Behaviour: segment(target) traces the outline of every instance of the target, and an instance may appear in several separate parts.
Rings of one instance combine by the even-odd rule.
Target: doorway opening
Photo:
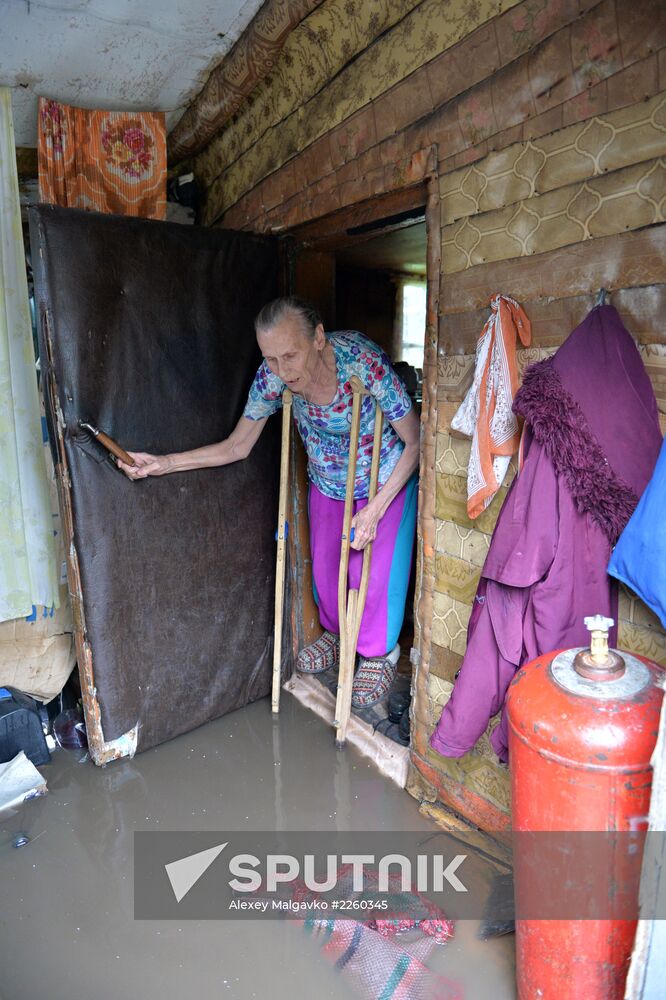
[[[294,293],[313,301],[321,313],[326,330],[358,330],[375,342],[389,357],[420,415],[426,321],[427,275],[427,240],[424,186],[397,194],[400,202],[390,201],[378,217],[375,203],[374,217],[364,218],[362,211],[350,216],[349,209],[335,217],[308,225],[305,232],[295,233],[291,265],[291,287]],[[396,678],[387,697],[365,709],[352,708],[353,716],[371,730],[406,748],[409,744],[409,700],[412,678],[411,652],[414,641],[414,623],[416,548],[415,543],[403,626],[399,638],[400,656]],[[298,594],[293,625],[299,648],[315,640],[322,633],[312,592],[307,515],[307,482],[304,451],[297,442],[297,507],[301,522],[297,529],[295,590]],[[338,681],[336,669],[313,676],[311,681],[325,687],[334,700]]]

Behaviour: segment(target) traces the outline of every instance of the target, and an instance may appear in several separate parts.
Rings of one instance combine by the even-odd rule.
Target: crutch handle
[[[289,525],[288,521],[285,521],[283,538],[286,539],[288,538],[289,530]],[[279,527],[275,531],[274,537],[277,542],[280,538]]]
[[[352,392],[359,394],[361,396],[367,396],[371,395],[370,391],[366,387],[362,381],[358,376],[355,375],[350,378],[350,385],[352,389]]]
[[[353,526],[351,529],[349,538],[350,542],[353,542],[355,537],[355,529]]]

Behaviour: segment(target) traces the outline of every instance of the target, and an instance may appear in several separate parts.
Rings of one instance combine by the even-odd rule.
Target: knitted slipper
[[[397,666],[400,650],[397,646],[392,652],[383,657],[359,658],[359,666],[353,681],[351,703],[354,708],[367,708],[373,706],[387,696],[397,673]]]
[[[337,664],[339,657],[339,637],[326,630],[320,638],[299,652],[296,663],[297,671],[308,674],[316,674],[326,671]]]

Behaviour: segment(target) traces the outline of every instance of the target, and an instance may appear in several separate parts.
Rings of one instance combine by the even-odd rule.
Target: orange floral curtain
[[[49,203],[110,213],[164,219],[166,212],[166,133],[164,113],[90,111],[40,97],[38,141],[39,183],[40,200]]]

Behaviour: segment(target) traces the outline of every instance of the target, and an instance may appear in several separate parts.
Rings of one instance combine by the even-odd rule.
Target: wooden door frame
[[[381,231],[414,223],[414,218],[400,222],[399,215],[424,207],[427,248],[426,254],[427,312],[424,352],[417,524],[417,570],[414,606],[414,639],[410,659],[416,671],[412,685],[414,700],[414,717],[418,722],[413,731],[412,747],[423,756],[427,751],[427,688],[432,641],[433,598],[435,587],[435,512],[436,478],[435,460],[438,410],[437,383],[438,320],[440,287],[441,237],[438,149],[434,146],[415,152],[405,173],[396,169],[394,186],[382,194],[298,226],[284,234],[289,242],[290,273],[293,277],[293,259],[300,249],[318,251],[335,250],[370,239],[380,231],[369,231],[364,227],[381,220],[396,218],[395,224]],[[306,639],[311,622],[304,623],[305,615],[311,615],[311,609],[305,610],[302,589],[304,583],[311,582],[311,567],[307,526],[296,476],[303,491],[305,481],[303,456],[299,463],[291,463],[296,472],[292,486],[292,508],[291,557],[293,593],[292,610],[292,631],[295,654]],[[406,172],[409,184],[403,179]]]
[[[414,224],[417,218],[400,219],[401,215],[423,208],[423,218],[426,212],[428,189],[427,176],[417,182],[338,210],[331,214],[299,225],[285,233],[294,246],[320,251],[337,250],[369,240],[375,236]],[[371,229],[372,223],[386,223]]]

